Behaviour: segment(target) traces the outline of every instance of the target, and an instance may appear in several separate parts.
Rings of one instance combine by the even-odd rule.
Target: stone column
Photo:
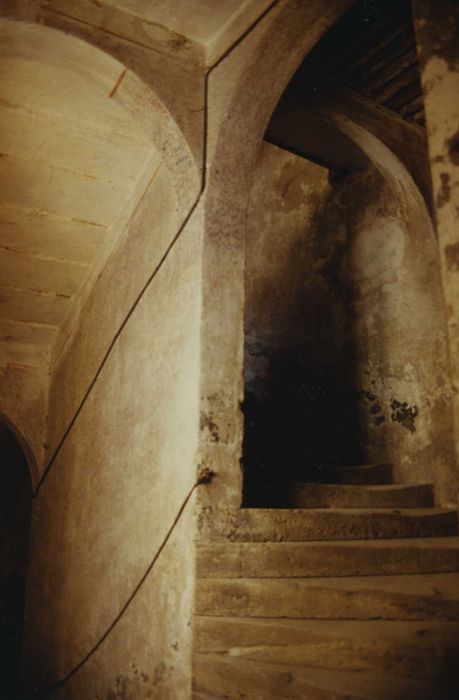
[[[456,453],[459,454],[459,4],[458,0],[413,0],[414,16],[426,113],[428,142],[437,230],[447,314],[451,366],[453,383],[456,441]]]

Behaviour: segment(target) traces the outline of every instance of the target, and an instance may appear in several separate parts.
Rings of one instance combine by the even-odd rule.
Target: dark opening
[[[0,528],[1,534],[0,557],[0,679],[0,697],[10,700],[20,697],[20,662],[25,600],[25,586],[29,539],[32,487],[26,458],[16,438],[10,428],[0,419]]]

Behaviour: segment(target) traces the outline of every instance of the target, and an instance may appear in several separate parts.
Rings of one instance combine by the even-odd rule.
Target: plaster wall
[[[329,464],[350,464],[390,459],[395,463],[397,482],[436,481],[441,499],[451,498],[449,474],[453,450],[445,330],[438,265],[432,229],[425,239],[413,230],[402,203],[380,173],[373,168],[330,182],[326,170],[265,143],[258,164],[248,217],[246,288],[246,439],[245,448],[246,498],[256,504],[260,489],[268,489],[267,497],[282,493],[282,481],[295,478],[320,478],[320,467]]]
[[[436,222],[444,290],[446,301],[452,377],[453,381],[456,436],[456,451],[459,455],[459,229],[458,225],[459,203],[459,7],[455,0],[415,0],[413,4],[424,95],[430,163],[432,176]]]
[[[198,384],[202,218],[196,213],[159,266],[177,231],[179,212],[168,175],[159,173],[138,207],[131,225],[94,288],[76,332],[60,358],[52,379],[49,421],[49,442],[53,449],[59,445],[47,477],[41,485],[34,504],[24,650],[26,679],[41,690],[51,687],[72,671],[104,636],[146,572],[196,478],[198,423]],[[187,698],[190,686],[190,621],[193,589],[193,522],[190,501],[184,514],[186,526],[180,524],[156,565],[109,636],[77,674],[54,693],[58,697],[90,700],[103,697],[144,698]]]

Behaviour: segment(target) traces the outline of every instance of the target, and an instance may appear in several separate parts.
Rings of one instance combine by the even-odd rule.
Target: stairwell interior
[[[303,63],[274,113],[260,154],[247,219],[243,508],[204,525],[199,535],[194,625],[194,697],[198,700],[423,700],[452,700],[459,697],[459,537],[453,489],[446,476],[455,459],[445,398],[449,381],[445,347],[442,293],[430,216],[429,185],[407,153],[422,136],[424,120],[410,3],[370,4],[377,17],[361,16],[363,4],[358,2]],[[389,173],[391,160],[384,163],[370,139],[350,137],[338,116],[345,111],[348,121],[378,125],[382,143],[394,145],[394,133],[405,133],[408,145],[394,150],[401,169],[393,178],[410,177],[418,192],[419,216],[425,220],[424,238],[412,230],[413,220]],[[435,343],[435,354],[424,352],[428,342]],[[427,150],[416,154],[427,163]]]

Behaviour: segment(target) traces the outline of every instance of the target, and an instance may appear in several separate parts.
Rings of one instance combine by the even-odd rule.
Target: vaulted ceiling
[[[70,318],[73,303],[102,267],[118,236],[123,217],[135,202],[139,184],[147,171],[154,169],[157,159],[151,145],[130,117],[109,96],[122,68],[117,62],[94,50],[87,51],[82,43],[51,31],[35,32],[4,22],[0,28],[0,363],[12,362],[35,366],[48,356],[61,328]]]

